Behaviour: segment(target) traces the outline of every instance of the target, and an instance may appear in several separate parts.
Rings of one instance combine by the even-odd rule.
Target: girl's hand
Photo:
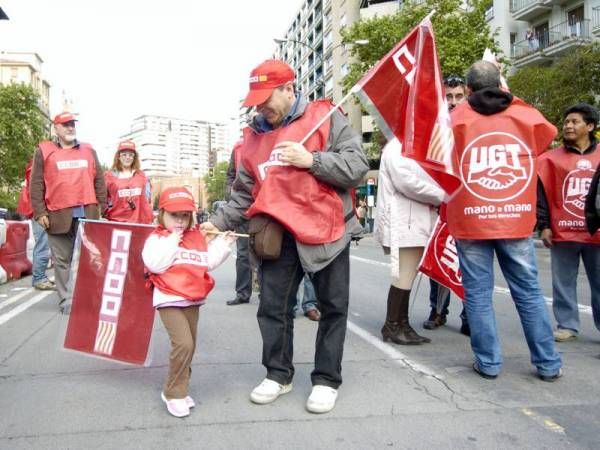
[[[172,232],[169,236],[169,239],[172,239],[175,243],[179,244],[181,241],[183,237],[183,229],[175,228],[174,228]]]

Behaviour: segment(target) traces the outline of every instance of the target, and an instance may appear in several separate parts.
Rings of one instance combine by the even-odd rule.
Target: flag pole
[[[360,86],[356,83],[350,90],[325,116],[314,126],[300,142],[303,146],[304,144],[312,134],[316,132],[326,120],[348,100],[352,95],[356,93],[360,90]]]

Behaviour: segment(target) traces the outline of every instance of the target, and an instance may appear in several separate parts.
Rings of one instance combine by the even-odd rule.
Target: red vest
[[[447,217],[450,234],[459,239],[498,239],[525,238],[532,234],[536,220],[536,159],[548,146],[556,134],[556,128],[551,124],[535,109],[515,96],[510,106],[502,112],[489,116],[482,115],[473,110],[467,102],[457,106],[452,115],[455,144],[454,162],[463,186],[448,204]]]
[[[110,221],[150,224],[153,220],[153,213],[146,195],[146,189],[147,179],[143,172],[138,169],[131,178],[123,179],[116,176],[110,171],[105,172],[105,178],[108,196],[108,201],[113,205],[106,211],[106,216]],[[133,210],[130,203],[136,207]]]
[[[233,161],[236,175],[241,163],[242,155],[242,151],[241,153],[243,141],[239,141],[234,145],[233,150],[234,156]]]
[[[64,149],[59,147],[51,141],[45,141],[38,144],[43,156],[44,164],[45,201],[48,211],[55,211],[71,207],[98,203],[95,193],[94,184],[97,169],[92,147],[88,144],[81,143],[78,148]]]
[[[214,280],[208,273],[208,263],[207,244],[203,235],[196,227],[184,232],[183,238],[179,245],[175,260],[168,270],[160,274],[150,274],[149,279],[154,286],[164,293],[179,296],[191,301],[203,300],[214,287]],[[157,234],[161,236],[167,236],[171,233],[160,226],[151,234]]]
[[[252,194],[255,201],[247,211],[248,218],[263,212],[273,217],[292,233],[297,241],[306,244],[320,244],[332,242],[342,237],[345,227],[342,201],[333,187],[317,179],[306,170],[279,162],[279,153],[272,150],[276,144],[283,141],[301,141],[316,124],[332,107],[330,101],[318,101],[308,104],[303,115],[286,126],[264,133],[257,133],[248,128],[244,129],[244,140],[240,150],[244,167],[252,176],[255,182]],[[331,121],[327,120],[316,132],[312,134],[304,145],[308,151],[326,151]]]
[[[591,153],[584,155],[568,151],[563,146],[540,155],[538,173],[546,194],[550,216],[550,224],[553,236],[553,241],[567,241],[600,244],[600,231],[591,236],[586,229],[584,211],[585,201],[596,168],[600,163],[600,150],[597,145],[595,150]]]
[[[29,187],[32,168],[32,163],[31,161],[27,163],[25,170],[25,183],[19,197],[17,206],[16,211],[20,214],[27,218],[32,218],[33,212],[31,204],[30,193]]]

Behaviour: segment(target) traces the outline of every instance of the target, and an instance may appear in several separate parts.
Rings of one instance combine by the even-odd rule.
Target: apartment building
[[[513,70],[531,65],[548,64],[558,57],[563,56],[577,47],[600,39],[600,0],[494,0],[487,13],[492,30],[498,30],[497,39],[506,56],[510,58]]]
[[[358,20],[360,16],[359,2],[355,0],[305,0],[298,11],[284,36],[273,36],[277,46],[275,57],[283,59],[295,69],[297,88],[310,100],[322,98],[331,98],[335,104],[343,98],[341,81],[348,71],[349,57],[348,49],[342,42],[340,31]],[[359,106],[352,100],[342,106],[355,130],[361,130],[361,115]]]
[[[191,120],[171,117],[151,115],[142,115],[132,121],[129,132],[120,139],[129,139],[135,142],[139,152],[142,169],[150,176],[175,176],[190,175],[199,178],[208,172],[208,156],[210,151],[216,151],[222,160],[228,160],[230,152],[236,137],[231,135],[231,127],[226,124],[199,120]]]
[[[21,83],[31,86],[39,95],[39,108],[46,117],[49,118],[49,107],[50,85],[42,76],[42,70],[43,60],[37,53],[15,52],[0,52],[0,84]]]

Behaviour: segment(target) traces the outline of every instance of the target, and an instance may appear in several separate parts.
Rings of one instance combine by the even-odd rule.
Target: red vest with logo
[[[150,224],[153,220],[153,213],[146,195],[146,189],[147,179],[143,172],[138,169],[132,177],[123,179],[116,176],[110,171],[105,172],[105,178],[107,189],[108,199],[112,206],[106,211],[106,216],[110,221]]]
[[[342,237],[345,227],[342,201],[333,187],[317,179],[306,170],[283,163],[279,160],[280,152],[273,150],[276,144],[283,141],[301,141],[323,116],[333,108],[330,101],[317,101],[308,104],[303,115],[286,126],[264,133],[256,133],[247,127],[244,131],[244,140],[240,151],[244,168],[253,176],[255,183],[252,194],[255,201],[247,211],[248,218],[263,212],[273,217],[292,233],[297,241],[306,244],[320,244],[332,242]],[[326,151],[331,121],[327,120],[319,129],[308,138],[304,145],[308,151]]]
[[[584,209],[586,197],[596,168],[600,163],[600,150],[597,145],[593,153],[583,154],[567,151],[563,146],[549,151],[540,156],[539,160],[538,173],[546,194],[550,216],[550,224],[553,236],[553,241],[567,241],[600,244],[600,231],[591,236],[586,229]]]
[[[27,163],[25,171],[25,178],[24,185],[19,197],[16,210],[17,212],[27,218],[32,218],[33,214],[30,197],[30,192],[29,187],[32,168],[32,163],[31,161]]]
[[[65,149],[61,148],[51,141],[44,141],[38,145],[43,155],[44,163],[45,200],[48,211],[55,211],[71,207],[98,203],[95,193],[94,180],[97,170],[92,148],[89,144],[81,143],[78,148]]]
[[[160,274],[151,273],[148,278],[154,286],[164,293],[182,297],[191,301],[199,301],[205,299],[214,286],[214,280],[208,273],[208,257],[206,240],[197,227],[185,231],[174,261],[170,268]],[[167,237],[171,232],[159,226],[152,234],[156,234]]]
[[[452,115],[455,146],[454,162],[463,186],[447,205],[447,220],[450,233],[457,239],[506,239],[525,238],[532,234],[536,220],[537,157],[546,149],[556,134],[556,128],[551,124],[535,109],[516,97],[506,110],[486,117],[473,110],[467,102],[457,106]]]

